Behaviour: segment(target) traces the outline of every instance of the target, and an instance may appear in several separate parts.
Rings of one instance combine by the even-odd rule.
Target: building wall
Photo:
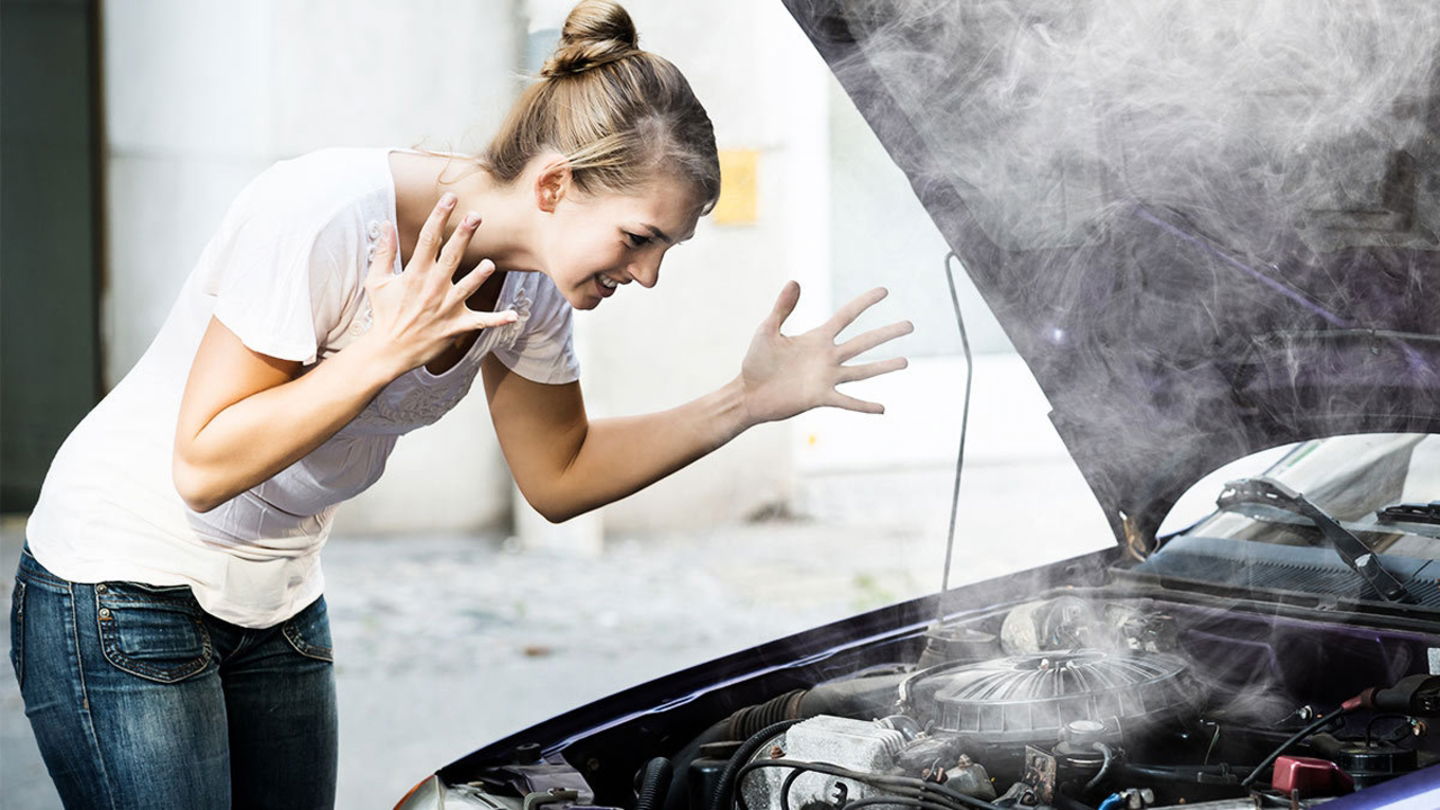
[[[587,350],[586,395],[591,412],[604,416],[668,408],[716,388],[735,377],[752,335],[788,278],[802,282],[802,302],[786,328],[791,331],[812,326],[828,315],[828,247],[826,81],[828,70],[779,3],[753,1],[721,4],[686,3],[684,14],[664,0],[637,0],[626,4],[639,26],[642,46],[668,57],[683,70],[714,121],[719,149],[758,151],[756,217],[754,224],[721,225],[703,219],[692,241],[670,250],[661,271],[662,282],[652,291],[632,285],[594,311],[580,316]],[[789,499],[793,490],[792,426],[788,423],[762,426],[659,484],[601,511],[607,533],[690,527],[741,519]]]
[[[413,145],[457,150],[475,147],[499,121],[520,83],[515,69],[523,33],[513,6],[508,2],[339,0],[112,0],[103,5],[105,107],[108,148],[108,277],[103,300],[102,331],[107,382],[113,385],[144,351],[229,203],[244,184],[274,162],[324,146]],[[482,401],[468,402],[434,426],[402,440],[384,481],[341,511],[341,525],[358,532],[499,525],[509,518],[510,501],[505,472]]]
[[[112,0],[104,5],[109,241],[102,324],[107,382],[116,383],[148,344],[229,202],[248,180],[272,163],[326,145],[413,145],[466,151],[483,143],[520,87],[527,31],[558,26],[570,4],[546,2],[256,0],[244,3],[185,0]],[[581,314],[578,328],[587,403],[595,417],[662,410],[714,389],[735,376],[752,333],[787,278],[801,281],[805,293],[790,328],[810,327],[828,315],[828,71],[779,4],[757,0],[724,4],[684,4],[637,0],[628,3],[645,47],[670,58],[684,70],[714,119],[720,148],[758,151],[758,214],[753,225],[702,224],[692,242],[671,251],[656,290],[629,287],[596,312]],[[376,532],[504,526],[512,514],[512,493],[481,396],[473,396],[443,420],[400,441],[384,480],[341,510],[339,524],[347,530]],[[606,508],[600,518],[607,533],[682,527],[738,519],[788,498],[793,490],[792,435],[787,425],[765,425],[644,493]]]

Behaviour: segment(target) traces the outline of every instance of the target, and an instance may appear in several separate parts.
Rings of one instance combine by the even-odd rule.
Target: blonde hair
[[[549,149],[565,157],[575,186],[588,193],[599,191],[625,192],[639,188],[663,172],[691,185],[705,214],[719,197],[720,172],[712,124],[682,73],[668,60],[638,48],[637,31],[627,11],[613,0],[581,0],[567,16],[557,48],[543,66],[540,79],[524,90],[486,149],[477,159],[500,182],[513,182],[532,158]]]

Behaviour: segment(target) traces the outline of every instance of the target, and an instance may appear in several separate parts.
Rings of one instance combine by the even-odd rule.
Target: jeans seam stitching
[[[310,644],[304,640],[299,631],[291,621],[287,621],[282,630],[282,634],[290,645],[301,655],[317,660],[333,663],[333,647],[324,647]],[[322,650],[325,655],[321,655]]]
[[[75,588],[72,583],[70,587],[71,631],[75,653],[78,678],[82,696],[81,714],[102,778],[103,789],[109,805],[114,809],[114,797],[103,751],[96,732],[88,696],[88,687],[85,680],[83,658],[79,641],[78,616],[76,610]],[[98,611],[98,594],[96,594],[96,608]]]
[[[15,623],[11,640],[12,649],[15,653],[15,663],[17,686],[23,692],[23,686],[25,678],[24,660],[25,656],[25,637],[24,630],[26,601],[28,590],[25,582],[17,579],[16,584],[18,592],[15,597]]]
[[[18,580],[21,576],[56,586],[58,588],[64,588],[71,584],[67,581],[61,580],[37,570],[29,569],[27,566],[27,570],[20,571],[17,575]]]

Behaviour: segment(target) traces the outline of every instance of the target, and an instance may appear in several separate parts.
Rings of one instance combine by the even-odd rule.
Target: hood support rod
[[[946,254],[944,262],[945,274],[960,335],[966,367],[966,378],[962,408],[962,420],[955,472],[944,565],[942,577],[941,598],[937,602],[937,622],[943,619],[945,611],[943,594],[948,591],[958,510],[958,503],[964,455],[973,377],[973,360],[960,305],[952,265],[952,258],[957,264],[960,258],[952,251]]]

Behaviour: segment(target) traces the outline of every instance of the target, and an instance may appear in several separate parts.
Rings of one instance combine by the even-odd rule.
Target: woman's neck
[[[446,241],[466,213],[473,210],[480,214],[482,221],[467,249],[459,270],[466,273],[483,258],[490,258],[500,271],[534,271],[539,267],[531,247],[531,201],[520,183],[501,185],[483,168],[469,170],[468,159],[406,152],[390,152],[389,161],[396,192],[397,231],[403,264],[409,262],[420,231],[442,194],[448,191],[455,193],[459,200],[445,227]]]

